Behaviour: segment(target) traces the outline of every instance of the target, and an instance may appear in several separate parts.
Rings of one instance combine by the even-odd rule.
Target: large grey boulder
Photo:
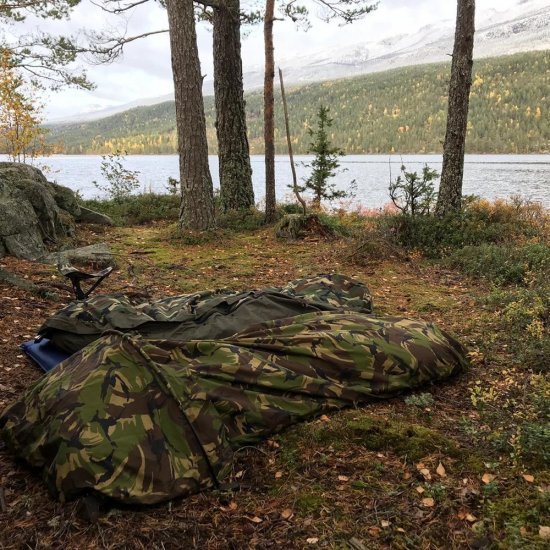
[[[67,212],[77,220],[81,213],[81,207],[78,203],[76,194],[69,188],[53,182],[47,182],[47,185],[51,192],[57,205],[63,210]]]
[[[63,265],[72,264],[91,263],[101,267],[116,266],[116,262],[108,244],[106,243],[98,243],[93,245],[72,249],[62,250],[44,256],[38,259],[42,263],[53,265]]]
[[[3,181],[0,175],[0,255],[8,254],[27,259],[35,259],[44,253],[45,249],[38,218],[30,202],[19,188]]]
[[[42,171],[35,167],[26,164],[15,162],[0,162],[0,179],[6,183],[12,185],[21,179],[28,179],[40,182],[44,184],[48,184],[47,180]]]
[[[0,162],[0,256],[8,254],[27,259],[36,259],[46,253],[45,243],[54,244],[73,234],[74,221],[72,215],[60,205],[64,205],[74,210],[74,205],[68,197],[69,189],[49,183],[41,171],[34,167],[19,163]]]
[[[68,237],[74,236],[74,221],[94,224],[113,225],[113,221],[108,216],[80,206],[76,195],[71,189],[49,181],[39,169],[22,163],[0,162],[0,257],[8,254],[27,259],[35,260],[46,256],[46,245],[60,245]],[[109,259],[103,256],[99,262],[108,263]]]
[[[37,217],[42,235],[44,240],[54,244],[58,239],[71,234],[71,225],[67,223],[67,219],[63,220],[62,213],[48,187],[41,182],[28,179],[22,179],[12,184],[21,191],[26,199],[31,205]]]

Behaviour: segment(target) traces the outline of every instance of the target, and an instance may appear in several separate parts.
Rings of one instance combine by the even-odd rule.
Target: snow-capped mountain
[[[347,77],[401,67],[447,60],[452,52],[454,39],[454,21],[447,20],[435,25],[426,25],[413,33],[394,36],[375,42],[366,42],[355,44],[339,49],[333,49],[287,59],[279,59],[278,64],[284,68],[286,81],[293,84]],[[525,51],[550,49],[550,2],[520,0],[513,10],[503,13],[492,10],[487,13],[482,13],[478,20],[475,38],[474,57],[479,58],[510,54]],[[263,68],[259,67],[255,70],[244,73],[246,88],[255,88],[263,85]]]
[[[445,20],[434,24],[426,25],[414,31],[386,37],[377,41],[364,41],[286,58],[277,59],[277,64],[284,69],[286,83],[292,85],[341,78],[402,67],[448,60],[453,48],[455,20]],[[519,0],[512,8],[504,11],[479,9],[476,18],[474,57],[479,58],[503,55],[526,51],[550,49],[550,0]],[[173,99],[171,95],[142,99],[121,105],[49,122],[72,122],[96,120],[139,106],[152,105]],[[263,87],[263,66],[258,66],[244,73],[245,88],[248,90]],[[205,95],[213,95],[213,81],[206,79],[203,88]]]

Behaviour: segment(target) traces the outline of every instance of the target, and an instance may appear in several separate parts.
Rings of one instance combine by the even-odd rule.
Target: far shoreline
[[[405,155],[412,156],[442,156],[443,152],[395,152],[391,153],[346,153],[340,161],[345,162],[347,157],[359,157],[363,156],[370,157],[397,157]],[[550,150],[539,152],[517,153],[513,152],[469,152],[465,153],[465,157],[472,156],[541,156],[550,155]],[[105,155],[113,154],[114,152],[106,153],[53,153],[49,155],[36,157],[36,158],[67,157],[99,157]],[[124,157],[155,157],[159,156],[166,157],[177,157],[179,153],[124,153]],[[294,157],[305,157],[314,155],[308,153],[295,153]],[[275,158],[284,158],[288,159],[288,154],[283,153],[275,154]],[[264,153],[251,153],[249,157],[264,157]],[[208,157],[218,157],[218,153],[209,153]],[[7,154],[0,152],[0,156],[7,156]]]

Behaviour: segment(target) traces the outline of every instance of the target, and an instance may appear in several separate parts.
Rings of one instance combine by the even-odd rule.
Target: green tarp
[[[151,504],[218,486],[230,471],[234,452],[242,446],[257,442],[291,424],[328,411],[386,397],[452,376],[466,365],[465,351],[456,340],[430,323],[395,317],[376,316],[354,311],[320,311],[266,322],[249,328],[227,338],[186,341],[146,339],[139,335],[113,331],[100,337],[42,378],[0,416],[0,431],[14,452],[33,466],[41,469],[47,486],[63,501],[92,491],[122,502]]]

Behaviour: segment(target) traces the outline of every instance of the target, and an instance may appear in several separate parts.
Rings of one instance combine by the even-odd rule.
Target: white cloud
[[[128,45],[123,58],[109,66],[88,66],[88,74],[98,87],[92,92],[69,90],[50,95],[46,102],[48,117],[55,118],[126,103],[137,99],[168,94],[173,90],[168,35],[156,35]],[[274,31],[276,57],[281,60],[322,50],[328,50],[350,44],[381,39],[402,33],[409,33],[428,24],[446,20],[453,22],[455,17],[456,3],[451,0],[381,0],[378,9],[352,25],[339,26],[337,22],[325,23],[312,16],[312,27],[306,32],[289,22],[276,22]],[[23,25],[24,30],[33,30],[39,26],[41,30],[54,33],[70,33],[82,28],[95,29],[127,27],[129,34],[138,34],[154,29],[167,28],[166,13],[155,3],[147,4],[130,15],[123,18],[112,18],[86,0],[74,12],[69,22],[59,22],[30,20]],[[253,29],[243,40],[243,65],[245,70],[263,66],[263,31],[261,24]],[[198,30],[198,42],[203,74],[212,75],[211,33],[206,24],[200,24]],[[521,0],[477,0],[478,20],[492,10],[504,12],[516,7]],[[542,3],[542,0],[528,0],[528,4]],[[21,32],[21,27],[16,27],[15,32]]]

